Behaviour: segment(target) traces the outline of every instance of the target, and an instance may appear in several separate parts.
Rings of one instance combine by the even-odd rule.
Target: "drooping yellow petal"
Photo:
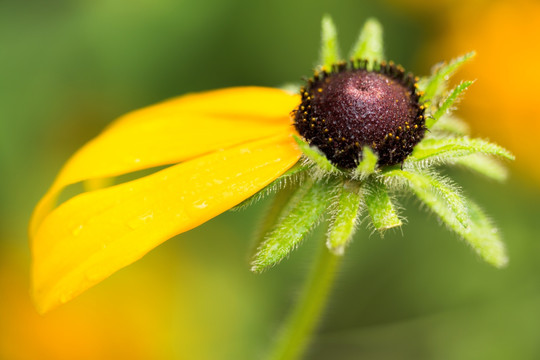
[[[50,212],[59,193],[68,185],[87,180],[105,178],[162,165],[178,163],[215,150],[227,148],[242,143],[275,135],[290,127],[290,114],[298,102],[298,97],[278,89],[254,87],[239,87],[187,95],[133,112],[120,118],[101,134],[78,151],[65,165],[52,186],[37,206],[31,220],[30,232],[32,236],[43,218]]]
[[[32,243],[33,269],[33,295],[39,310],[44,312],[70,299],[109,276],[119,269],[135,261],[166,240],[178,234],[193,228],[231,208],[263,188],[298,161],[301,153],[288,132],[268,139],[243,144],[227,150],[219,151],[173,166],[143,178],[115,186],[79,195],[64,203],[47,216],[38,228]]]
[[[110,126],[114,127],[145,120],[145,118],[154,116],[156,113],[166,116],[172,112],[178,112],[193,113],[205,116],[253,121],[255,119],[270,122],[282,122],[299,103],[300,99],[298,95],[293,95],[281,89],[261,87],[234,87],[184,95],[134,112],[120,118]]]

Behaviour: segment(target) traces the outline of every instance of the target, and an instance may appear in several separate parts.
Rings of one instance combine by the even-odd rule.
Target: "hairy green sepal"
[[[375,172],[377,164],[378,158],[377,156],[370,147],[365,146],[363,149],[363,156],[361,161],[358,166],[355,170],[355,176],[361,178],[365,177]]]
[[[251,270],[255,272],[260,272],[270,266],[274,265],[280,261],[296,248],[307,233],[312,229],[328,208],[332,194],[328,189],[330,185],[323,181],[315,181],[312,179],[308,179],[301,184],[290,200],[285,206],[282,211],[277,222],[273,228],[267,235],[259,247],[252,262]]]
[[[338,44],[337,34],[337,30],[330,16],[326,15],[322,18],[322,29],[321,58],[320,63],[325,69],[331,70],[333,64],[337,63],[340,59]]]
[[[327,241],[328,248],[336,255],[343,255],[345,248],[352,238],[354,234],[358,219],[362,209],[362,198],[360,194],[360,188],[356,182],[344,181],[337,186],[337,195],[334,201],[333,217],[331,218]]]
[[[476,53],[472,51],[451,61],[448,63],[436,66],[431,77],[424,80],[419,83],[419,88],[425,92],[421,99],[422,102],[430,102],[434,99],[438,98],[446,89],[446,85],[450,77],[466,62],[474,57]]]
[[[476,154],[481,154],[495,156],[508,159],[513,160],[514,156],[507,150],[499,146],[481,139],[471,139],[467,137],[456,137],[458,138],[429,139],[425,139],[414,148],[412,155],[405,161],[409,163],[414,162],[423,162],[427,161],[431,164],[438,163],[450,162],[455,159],[461,157]]]
[[[395,227],[401,226],[402,222],[398,216],[387,189],[384,183],[373,180],[365,183],[364,186],[364,196],[368,212],[374,226],[377,230],[382,231]]]
[[[383,36],[383,30],[381,24],[375,19],[371,18],[366,21],[357,41],[350,54],[351,59],[364,59],[368,60],[368,70],[372,70],[374,65],[379,63],[384,59]]]
[[[324,172],[329,173],[337,173],[341,171],[334,166],[318,148],[311,146],[294,134],[293,136],[294,139],[305,156],[314,163],[315,163],[318,168]]]
[[[436,122],[444,115],[447,113],[460,97],[466,89],[467,90],[473,83],[473,81],[464,81],[456,86],[451,92],[441,105],[435,112],[432,117],[428,117],[426,120],[426,128],[431,129]]]

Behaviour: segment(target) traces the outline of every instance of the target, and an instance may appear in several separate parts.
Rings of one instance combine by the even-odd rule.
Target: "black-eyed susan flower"
[[[125,115],[77,152],[67,163],[34,211],[30,227],[32,259],[32,292],[39,310],[44,312],[71,299],[142,256],[169,238],[195,227],[232,208],[250,203],[275,190],[280,190],[262,225],[256,252],[253,257],[252,270],[258,272],[277,263],[290,253],[322,218],[328,219],[327,245],[333,255],[341,255],[352,238],[359,219],[366,213],[375,229],[383,231],[403,224],[394,202],[397,193],[411,191],[448,226],[466,240],[483,259],[499,268],[506,263],[506,255],[497,231],[479,207],[464,196],[456,185],[436,170],[443,164],[463,166],[496,179],[504,179],[504,169],[490,157],[513,158],[508,151],[486,141],[467,137],[465,125],[450,114],[451,107],[472,82],[464,82],[447,92],[447,81],[460,65],[472,57],[472,53],[436,67],[431,76],[420,79],[408,73],[400,66],[384,60],[381,27],[373,19],[366,23],[348,61],[342,61],[338,52],[336,32],[329,17],[323,20],[322,62],[298,94],[272,88],[250,87],[233,88],[187,95]],[[56,199],[63,189],[75,183],[113,177],[163,165],[170,166],[138,179],[80,194],[55,207]]]

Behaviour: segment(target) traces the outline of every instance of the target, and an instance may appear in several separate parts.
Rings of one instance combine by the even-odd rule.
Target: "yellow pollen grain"
[[[334,140],[331,138],[332,137],[328,138],[328,142],[332,142]]]
[[[418,127],[418,125],[414,125],[414,128],[417,129]]]
[[[317,91],[320,93],[323,91],[322,88],[318,88]]]
[[[396,136],[395,139],[398,140],[399,140],[399,136]]]

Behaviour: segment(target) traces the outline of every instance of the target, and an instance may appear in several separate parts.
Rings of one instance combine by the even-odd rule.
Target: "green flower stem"
[[[327,298],[331,289],[341,257],[333,254],[328,250],[323,242],[321,242],[322,246],[319,251],[318,258],[308,278],[302,294],[298,302],[290,315],[280,336],[267,360],[293,360],[300,359],[309,343],[312,334],[317,326],[319,318],[325,306]]]

